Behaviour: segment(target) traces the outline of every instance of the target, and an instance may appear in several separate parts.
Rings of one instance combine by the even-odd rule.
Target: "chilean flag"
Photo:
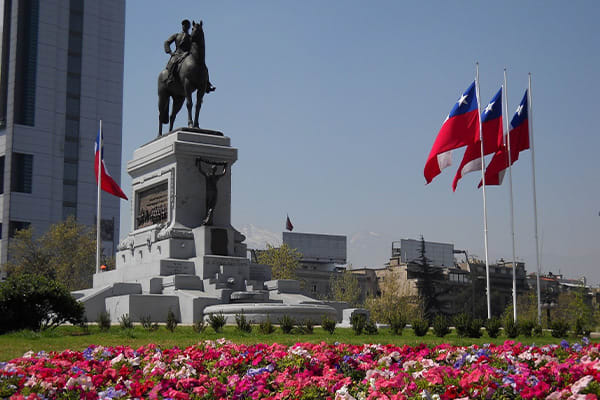
[[[109,174],[105,166],[103,158],[103,145],[102,147],[102,151],[99,152],[101,136],[100,138],[101,133],[99,130],[95,143],[95,160],[94,164],[96,180],[98,184],[98,170],[99,158],[102,157],[101,168],[101,189],[107,192],[123,199],[128,200],[127,197],[119,186]]]
[[[521,102],[517,109],[515,114],[512,119],[510,125],[510,148],[511,164],[518,160],[520,152],[530,148],[529,139],[528,112],[528,92],[526,90]],[[501,185],[505,172],[509,165],[508,154],[508,144],[503,144],[493,157],[486,169],[485,174],[486,185]],[[478,187],[482,187],[482,182],[480,182]]]
[[[483,147],[484,155],[492,154],[499,150],[502,145],[503,138],[502,115],[502,89],[501,87],[490,102],[482,112],[482,126],[484,149]],[[457,183],[466,173],[479,170],[481,169],[481,141],[478,139],[475,143],[468,145],[454,179],[452,186],[453,191],[456,191]]]
[[[288,231],[292,231],[294,227],[293,226],[289,217],[289,215],[288,214],[286,221],[286,228]]]
[[[469,145],[478,140],[479,136],[479,119],[478,104],[474,81],[459,99],[444,122],[438,134],[428,157],[424,170],[424,175],[427,183],[430,183],[445,168],[451,165],[451,151],[458,148]]]

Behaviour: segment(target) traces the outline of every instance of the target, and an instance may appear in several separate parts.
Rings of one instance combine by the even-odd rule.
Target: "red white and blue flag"
[[[511,165],[518,160],[520,152],[530,148],[529,138],[528,109],[528,92],[526,90],[521,102],[517,108],[516,112],[511,121],[509,134],[510,140],[510,157]],[[509,166],[508,151],[508,144],[504,143],[494,155],[486,169],[485,174],[486,185],[501,185],[506,170]],[[480,182],[478,187],[482,187],[482,182]]]
[[[107,192],[123,199],[128,200],[127,197],[119,186],[110,175],[107,170],[104,163],[103,156],[103,145],[102,147],[102,151],[99,151],[100,143],[100,137],[101,133],[99,130],[95,143],[95,160],[94,164],[96,181],[98,184],[98,173],[99,159],[101,156],[101,189]]]
[[[427,183],[430,183],[445,168],[451,165],[451,151],[458,148],[472,144],[479,138],[479,119],[478,104],[475,87],[475,82],[473,82],[466,91],[462,94],[457,102],[444,122],[438,134],[428,157],[424,170],[424,175]]]
[[[502,145],[503,137],[502,112],[502,89],[501,87],[482,112],[483,151],[485,156],[497,152]],[[456,191],[458,181],[467,173],[474,171],[481,170],[482,157],[481,156],[481,140],[478,138],[476,142],[469,145],[465,151],[462,161],[458,169],[452,184],[453,191]]]
[[[293,230],[294,226],[293,226],[289,217],[289,215],[287,215],[286,224],[286,230],[291,231]]]

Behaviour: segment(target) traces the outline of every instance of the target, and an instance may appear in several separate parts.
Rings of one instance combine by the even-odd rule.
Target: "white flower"
[[[356,400],[353,396],[348,393],[348,389],[346,385],[343,386],[335,392],[335,400]]]
[[[124,357],[123,353],[120,353],[119,355],[113,358],[110,362],[111,365],[115,365],[115,364],[120,362],[124,360],[125,359],[125,355]]]

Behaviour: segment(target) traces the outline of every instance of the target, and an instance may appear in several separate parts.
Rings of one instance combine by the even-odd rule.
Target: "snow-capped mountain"
[[[274,233],[265,229],[256,226],[251,224],[243,224],[239,229],[240,232],[246,236],[246,244],[249,249],[266,249],[267,244],[275,246],[279,246],[282,244],[281,233]]]

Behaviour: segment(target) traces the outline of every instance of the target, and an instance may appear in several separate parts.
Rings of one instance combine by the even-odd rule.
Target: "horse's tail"
[[[158,81],[158,101],[159,117],[159,121],[161,124],[165,124],[169,123],[169,108],[170,96],[168,92],[167,85],[164,72],[166,72],[166,69],[159,74]]]

